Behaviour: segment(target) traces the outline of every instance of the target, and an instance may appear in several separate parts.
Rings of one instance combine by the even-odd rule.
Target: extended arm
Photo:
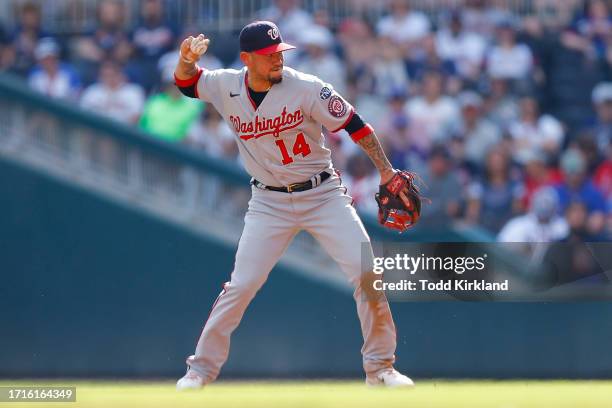
[[[385,154],[377,136],[371,126],[367,125],[359,132],[354,132],[351,136],[356,142],[364,150],[380,173],[380,189],[375,198],[379,206],[379,223],[385,226],[402,232],[416,223],[420,217],[421,200],[418,188],[414,183],[415,174],[404,171],[395,171]]]
[[[196,76],[199,70],[196,64],[199,59],[207,50],[210,40],[205,38],[204,34],[201,34],[194,38],[195,37],[190,36],[183,41],[180,48],[180,56],[175,71],[175,77],[180,80],[187,80]]]
[[[378,138],[371,127],[370,128],[371,132],[357,141],[360,146],[368,156],[380,173],[381,180],[380,184],[385,184],[392,178],[395,172],[382,147]]]

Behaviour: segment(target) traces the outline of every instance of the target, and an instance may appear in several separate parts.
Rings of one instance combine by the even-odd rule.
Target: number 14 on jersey
[[[310,146],[307,142],[303,133],[299,133],[296,138],[295,142],[292,148],[292,153],[294,157],[300,154],[304,157],[308,156],[311,152]],[[293,157],[290,156],[286,146],[284,140],[280,139],[275,141],[281,153],[282,157],[282,165],[288,165],[294,161]]]

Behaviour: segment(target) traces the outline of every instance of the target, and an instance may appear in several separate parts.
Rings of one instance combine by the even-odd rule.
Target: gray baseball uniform
[[[331,88],[316,77],[284,67],[282,82],[273,85],[259,106],[252,101],[247,88],[248,72],[246,67],[241,70],[201,70],[192,80],[176,81],[179,86],[195,85],[195,96],[213,104],[234,130],[242,159],[249,174],[259,182],[252,186],[252,195],[245,218],[245,226],[238,246],[233,272],[214,304],[198,341],[195,354],[187,359],[187,364],[209,382],[215,380],[229,353],[230,336],[240,322],[248,305],[267,278],[270,271],[298,232],[303,229],[312,234],[339,265],[355,289],[354,294],[364,339],[362,351],[365,373],[370,374],[393,365],[396,342],[395,326],[386,300],[368,301],[362,294],[362,268],[371,272],[373,255],[370,247],[366,265],[362,265],[361,246],[371,241],[331,163],[330,150],[325,147],[321,125],[332,131],[342,129],[349,121],[355,109]],[[305,191],[288,193],[268,190],[265,186],[281,187],[312,180],[315,187]],[[320,173],[327,171],[331,176],[321,183]]]

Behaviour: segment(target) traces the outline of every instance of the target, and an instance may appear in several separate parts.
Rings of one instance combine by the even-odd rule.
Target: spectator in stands
[[[537,151],[532,151],[524,158],[523,193],[521,198],[522,204],[522,208],[530,208],[532,199],[535,192],[545,187],[549,187],[554,186],[562,182],[562,176],[559,169],[548,163],[544,154]]]
[[[483,105],[482,98],[476,93],[472,91],[465,91],[457,97],[461,110],[461,115],[453,125],[452,133],[456,143],[453,144],[460,147],[461,151],[455,151],[455,157],[465,164],[472,174],[478,174],[483,170],[487,152],[501,140],[501,133],[499,129],[495,124],[484,117],[482,113]]]
[[[445,60],[441,59],[437,51],[435,37],[432,35],[428,35],[419,42],[418,48],[418,52],[414,52],[406,61],[406,66],[410,77],[420,80],[424,77],[427,72],[432,71],[437,71],[443,76],[445,86],[443,90],[451,94],[457,94],[462,86],[461,82],[458,78],[456,68],[452,60]],[[418,92],[416,86],[413,90]],[[420,85],[417,81],[415,85]]]
[[[227,123],[223,119],[216,109],[211,105],[207,105],[206,109],[202,110],[198,121],[190,128],[186,142],[196,148],[204,151],[208,154],[214,157],[222,158],[236,162],[239,158],[238,149],[233,132]]]
[[[296,69],[316,76],[329,83],[341,94],[346,94],[346,77],[344,65],[340,59],[330,51],[334,44],[334,38],[331,32],[327,28],[314,25],[300,35],[300,43],[303,48],[303,53],[296,62]]]
[[[606,38],[605,46],[606,48],[604,58],[600,60],[600,64],[602,67],[605,73],[603,78],[608,81],[612,80],[612,31]]]
[[[589,213],[586,203],[579,201],[572,201],[567,207],[565,211],[565,217],[568,223],[569,229],[568,235],[560,241],[565,242],[592,242],[601,241],[604,237],[600,234],[595,234],[590,231],[589,226]]]
[[[375,168],[365,154],[360,151],[356,151],[352,156],[348,158],[347,168],[347,172],[342,175],[343,181],[346,185],[348,190],[347,192],[353,199],[354,206],[360,211],[371,214],[376,214],[378,210],[377,204],[372,198],[379,188],[379,178],[376,173]]]
[[[562,1],[556,0],[536,0],[533,2],[534,12],[534,16],[542,25],[546,31],[559,31],[569,23],[573,16],[579,4],[583,2],[583,0],[566,0]]]
[[[444,83],[444,79],[439,71],[429,71],[424,75],[422,89],[422,96],[413,97],[407,102],[405,107],[409,121],[410,133],[411,140],[421,149],[428,150],[433,143],[444,141],[448,139],[451,133],[452,124],[456,122],[459,115],[459,110],[455,100],[442,94]]]
[[[384,108],[386,99],[385,95],[396,84],[406,85],[405,80],[408,76],[406,72],[400,47],[394,43],[387,37],[377,37],[372,33],[371,28],[361,19],[347,19],[340,25],[338,37],[345,63],[347,74],[347,98],[352,101],[367,122],[374,124],[385,114]],[[391,44],[391,48],[385,47]]]
[[[376,37],[366,22],[361,19],[355,18],[350,18],[345,20],[339,25],[337,37],[340,45],[343,51],[349,82],[349,88],[347,98],[350,100],[358,101],[360,95],[364,95],[371,94],[374,90],[374,81],[371,70],[372,60],[372,55],[376,54],[377,50],[377,45]],[[361,107],[358,111],[362,112]]]
[[[612,215],[610,211],[612,208],[612,145],[607,146],[607,153],[604,160],[597,167],[594,172],[593,181],[596,188],[603,193],[606,199],[608,212]]]
[[[388,37],[400,45],[405,46],[409,49],[416,43],[427,35],[431,29],[429,20],[426,15],[418,11],[411,10],[410,5],[408,0],[392,0],[390,6],[390,15],[384,17],[379,20],[376,27],[378,35]]]
[[[565,219],[558,215],[559,205],[559,200],[556,192],[553,187],[541,187],[534,195],[527,214],[518,216],[513,218],[505,225],[497,236],[497,240],[501,242],[513,242],[536,243],[557,241],[566,237],[569,231],[568,225]]]
[[[37,45],[40,39],[49,36],[41,29],[41,15],[40,8],[36,3],[30,2],[26,2],[20,7],[19,14],[19,22],[10,39],[11,45],[5,51],[5,65],[9,66],[10,71],[23,77],[27,77],[36,63],[36,58],[34,52]]]
[[[524,80],[528,80],[529,76],[532,72],[534,63],[532,53],[528,46],[516,42],[516,34],[514,26],[512,22],[508,20],[504,20],[498,24],[496,32],[497,43],[489,51],[486,58],[487,72],[490,77],[517,81]]]
[[[492,78],[489,82],[484,103],[484,111],[488,119],[497,124],[503,132],[506,132],[510,125],[518,119],[519,115],[519,105],[516,97],[512,95],[509,91],[508,81],[504,79],[496,79]]]
[[[111,59],[116,61],[123,65],[127,62],[132,53],[132,47],[127,33],[124,28],[124,19],[126,15],[125,7],[123,2],[116,0],[102,0],[98,5],[97,13],[98,25],[87,34],[78,40],[76,46],[76,57],[81,77],[85,84],[90,84],[95,80],[98,68],[102,62]]]
[[[30,87],[40,93],[53,98],[76,100],[80,89],[80,83],[76,73],[69,64],[60,61],[60,46],[51,38],[43,38],[39,42],[35,50],[35,54],[38,64],[31,73],[28,80]]]
[[[403,89],[396,89],[388,99],[385,108],[384,116],[377,123],[376,128],[391,164],[396,168],[407,168],[406,156],[410,154],[413,144],[410,137],[409,128],[409,119],[405,107],[407,95]]]
[[[484,177],[479,181],[474,181],[467,190],[466,222],[473,224],[478,224],[496,234],[506,222],[516,214],[521,212],[520,198],[522,191],[521,185],[510,178],[510,165],[508,155],[503,149],[496,147],[488,152]]]
[[[324,27],[331,31],[333,29],[334,25],[332,18],[328,9],[322,7],[313,11],[312,16],[313,21],[314,25],[316,25]]]
[[[535,153],[542,153],[550,160],[556,157],[564,141],[564,130],[562,124],[552,116],[547,114],[542,115],[539,111],[539,105],[533,96],[523,97],[520,101],[520,116],[518,120],[510,124],[508,131],[512,139],[514,159],[520,164],[524,165],[527,157],[531,157]]]
[[[401,53],[400,48],[392,41],[387,37],[382,36],[377,39],[378,44],[376,56],[372,62],[371,68],[374,85],[373,93],[379,97],[386,98],[390,97],[397,90],[407,90],[409,87],[409,79]]]
[[[607,276],[603,273],[602,266],[598,263],[597,255],[602,256],[600,250],[605,248],[594,246],[589,248],[585,243],[600,241],[606,237],[599,235],[594,235],[589,232],[587,227],[588,221],[588,213],[584,203],[577,201],[571,203],[565,211],[565,215],[569,228],[567,236],[550,246],[541,262],[543,275],[548,277],[551,285],[559,285],[576,281],[595,283],[609,283]]]
[[[423,194],[432,201],[422,207],[421,222],[429,227],[447,227],[451,224],[453,220],[459,216],[462,205],[462,193],[460,181],[458,176],[454,169],[453,163],[449,151],[447,147],[443,145],[435,145],[431,151],[426,171],[422,173],[422,178],[424,183]]]
[[[173,71],[167,70],[163,75],[163,81],[161,86],[162,92],[151,96],[146,102],[138,125],[153,136],[157,138],[168,142],[177,143],[184,141],[187,137],[189,130],[197,120],[200,113],[203,109],[203,104],[200,100],[185,97],[175,85],[174,82]]]
[[[273,5],[260,11],[257,16],[258,19],[272,21],[276,23],[279,29],[283,34],[283,40],[289,43],[294,44],[299,43],[299,39],[302,34],[310,29],[314,24],[312,16],[307,12],[301,8],[301,0],[274,0]],[[288,53],[285,57],[285,62],[290,66],[297,53]]]
[[[144,87],[146,91],[150,91],[159,80],[157,68],[158,61],[162,56],[173,48],[175,43],[175,30],[164,19],[164,6],[162,0],[145,0],[141,2],[140,17],[140,21],[138,25],[131,34],[131,41],[133,45],[134,51],[131,62],[137,83]]]
[[[472,32],[467,31],[463,26],[461,15],[457,10],[451,13],[449,26],[440,28],[436,35],[436,49],[439,56],[442,60],[453,62],[458,74],[463,78],[473,82],[477,81],[480,75],[482,65],[487,45],[486,41],[482,35]]]
[[[596,120],[592,128],[592,132],[594,136],[601,154],[606,156],[612,141],[612,82],[602,82],[593,89],[592,96],[592,100],[596,114]]]
[[[552,40],[550,34],[546,32],[542,23],[537,16],[524,16],[521,21],[520,30],[518,34],[519,42],[524,44],[529,48],[532,53],[534,62],[534,69],[530,77],[530,81],[525,81],[523,89],[519,89],[520,92],[537,92],[544,88],[546,84],[546,72]]]
[[[606,41],[612,31],[612,16],[605,1],[601,0],[586,0],[584,14],[576,21],[575,28],[582,36],[590,41],[595,51],[596,55],[600,58],[604,58],[607,46]]]
[[[549,54],[547,73],[547,95],[550,102],[550,111],[568,126],[572,133],[576,129],[583,126],[592,116],[592,111],[590,106],[591,98],[591,91],[597,83],[601,81],[605,73],[601,65],[597,63],[592,46],[588,40],[571,28],[567,28],[557,36],[558,38],[552,45]]]
[[[588,176],[586,161],[579,150],[573,148],[566,151],[561,158],[561,167],[564,179],[562,183],[557,186],[557,192],[559,196],[561,208],[565,211],[571,203],[578,201],[584,204],[588,212],[587,222],[586,226],[590,234],[597,235],[601,233],[604,227],[606,210],[606,203],[602,194],[594,185]]]
[[[133,84],[128,82],[120,64],[112,60],[105,60],[100,67],[99,81],[86,88],[81,97],[81,106],[86,109],[125,123],[132,124],[136,124],[141,114],[144,102],[144,91],[139,85]]]
[[[9,39],[6,31],[4,27],[0,21],[0,72],[6,70],[10,65],[9,58],[12,58],[12,53],[10,49],[9,50],[10,44]]]
[[[604,156],[600,155],[598,149],[597,144],[592,134],[588,132],[584,132],[579,135],[575,141],[570,144],[570,148],[573,147],[579,150],[585,160],[587,174],[592,175],[601,162]]]
[[[496,25],[505,20],[508,20],[511,16],[506,10],[502,10],[492,5],[490,1],[484,0],[465,0],[465,4],[462,9],[462,19],[465,26],[468,31],[477,33],[481,35],[489,41],[493,38]]]

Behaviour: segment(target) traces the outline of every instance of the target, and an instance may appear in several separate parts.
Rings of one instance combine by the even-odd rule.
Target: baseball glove
[[[390,181],[385,184],[380,186],[379,193],[374,195],[379,207],[378,216],[378,220],[381,225],[391,229],[397,230],[401,233],[416,224],[420,216],[422,196],[419,191],[419,188],[415,182],[416,174],[406,171],[397,171]],[[406,204],[402,197],[403,195],[408,203]]]

